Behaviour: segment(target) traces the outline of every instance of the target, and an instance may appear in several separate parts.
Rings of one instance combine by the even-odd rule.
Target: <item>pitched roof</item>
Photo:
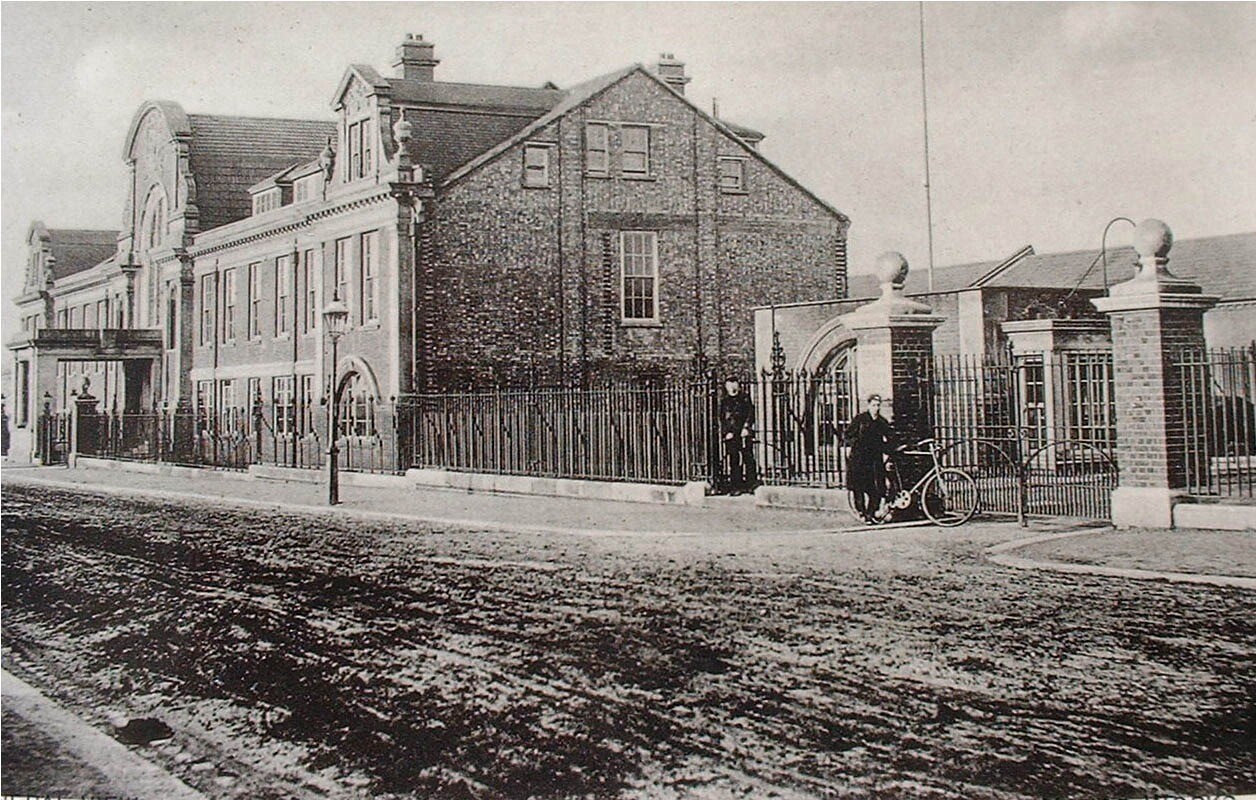
[[[193,114],[188,116],[192,128],[191,165],[197,184],[197,201],[202,231],[249,216],[251,212],[250,187],[295,164],[304,163],[318,156],[328,139],[336,135],[336,123],[331,121],[256,118]]]
[[[1202,286],[1205,293],[1217,295],[1224,301],[1256,298],[1256,232],[1180,240],[1176,241],[1169,255],[1168,269],[1175,275],[1190,279]],[[1099,249],[1029,255],[983,284],[988,287],[1103,290],[1103,270]],[[936,268],[934,274],[934,293],[950,293],[968,288],[1001,262],[987,261]],[[1107,254],[1108,285],[1128,280],[1135,274],[1135,253],[1130,246],[1110,249]],[[850,275],[849,297],[855,298],[875,296],[880,292],[874,275]],[[908,274],[905,294],[927,294],[928,279],[925,270],[914,270]]]
[[[514,109],[535,116],[553,107],[566,93],[557,89],[504,86],[391,78],[384,78],[392,90],[392,98],[395,102],[428,106],[448,106],[460,108],[471,107],[498,110]]]
[[[570,111],[584,104],[633,73],[640,72],[688,105],[690,109],[741,144],[745,150],[788,183],[809,196],[844,224],[848,223],[847,217],[811,192],[761,154],[753,145],[763,135],[751,129],[732,125],[708,114],[683,95],[637,63],[574,86],[547,112],[521,128],[512,136],[498,143],[444,177],[445,184],[456,181]]]
[[[413,125],[413,136],[409,145],[409,154],[413,162],[423,165],[437,182],[502,141],[510,139],[526,126],[562,100],[565,93],[561,90],[412,80],[389,78],[394,106],[407,106],[406,117]]]
[[[52,265],[53,279],[61,279],[89,269],[112,257],[116,252],[119,232],[114,230],[52,229],[46,229],[52,254],[55,260]]]
[[[461,164],[447,175],[437,174],[437,178],[451,183],[462,177],[570,111],[589,100],[641,67],[638,63],[611,73],[600,76],[572,87],[565,92],[559,92],[563,96],[550,109],[527,124],[518,127],[513,133],[496,141],[490,148],[482,151],[472,159]]]

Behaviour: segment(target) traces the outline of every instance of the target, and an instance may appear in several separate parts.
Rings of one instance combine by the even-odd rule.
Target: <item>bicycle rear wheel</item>
[[[937,525],[948,527],[961,525],[971,519],[978,509],[979,501],[978,488],[976,482],[970,475],[956,468],[942,468],[927,481],[922,489],[921,503],[926,516]]]

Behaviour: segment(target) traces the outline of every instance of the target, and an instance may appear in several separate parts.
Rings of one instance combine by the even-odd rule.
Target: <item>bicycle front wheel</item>
[[[940,526],[951,527],[964,524],[976,513],[979,503],[977,483],[970,475],[956,468],[942,468],[927,481],[922,490],[922,505],[925,513],[931,521]]]

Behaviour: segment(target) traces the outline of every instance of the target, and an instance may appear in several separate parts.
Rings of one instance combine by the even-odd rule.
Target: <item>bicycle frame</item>
[[[932,437],[918,441],[910,447],[914,448],[923,445],[928,445],[928,451],[901,449],[890,455],[890,460],[894,465],[893,473],[895,485],[895,498],[905,491],[909,494],[911,500],[905,508],[910,506],[922,492],[925,484],[934,476],[941,473],[941,465],[937,457],[942,449]],[[902,486],[901,470],[895,459],[895,455],[920,456],[927,456],[931,459],[932,467],[914,483],[910,489],[904,490]]]

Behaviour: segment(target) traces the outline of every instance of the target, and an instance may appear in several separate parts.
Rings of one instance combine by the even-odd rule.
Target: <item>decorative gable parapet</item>
[[[340,116],[338,139],[336,171],[331,174],[340,176],[334,183],[345,184],[368,178],[377,178],[385,164],[390,163],[396,148],[391,132],[392,118],[392,86],[369,66],[354,64],[347,69],[332,100],[332,106]]]

